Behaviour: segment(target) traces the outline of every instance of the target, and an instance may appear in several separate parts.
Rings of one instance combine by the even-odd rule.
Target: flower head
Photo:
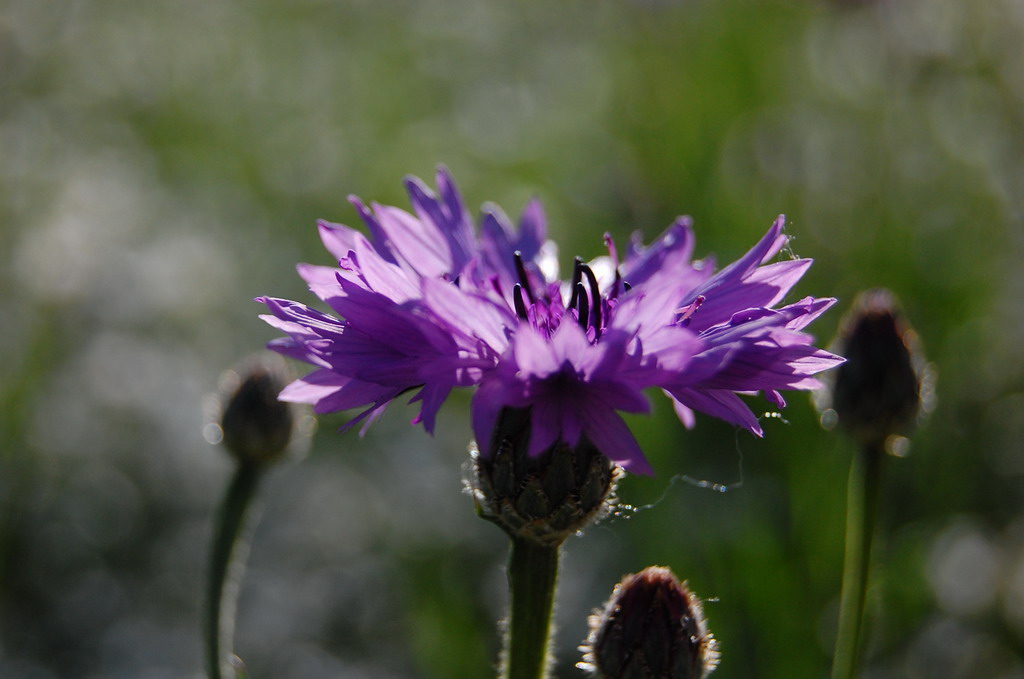
[[[751,252],[715,274],[713,261],[693,262],[694,237],[689,219],[680,219],[647,248],[636,241],[621,262],[613,241],[606,236],[608,255],[586,263],[577,258],[570,281],[559,280],[555,246],[547,240],[545,214],[536,200],[527,207],[516,229],[497,207],[486,210],[478,233],[448,172],[440,169],[437,195],[415,178],[406,182],[415,213],[352,199],[371,236],[347,227],[321,221],[320,236],[338,267],[299,265],[299,271],[310,287],[341,319],[290,301],[260,297],[271,313],[263,318],[288,335],[269,344],[272,349],[314,365],[316,369],[281,392],[281,399],[312,403],[318,413],[364,408],[349,424],[373,421],[392,400],[408,391],[421,406],[416,421],[432,432],[440,406],[455,387],[476,386],[472,423],[482,455],[490,455],[495,428],[506,408],[526,410],[530,418],[529,454],[535,456],[561,442],[574,447],[584,436],[611,460],[634,472],[652,471],[620,413],[648,413],[651,405],[644,391],[656,386],[670,396],[683,423],[692,427],[697,409],[762,434],[757,418],[737,393],[763,392],[777,406],[785,405],[779,390],[817,388],[815,374],[843,360],[814,346],[802,329],[835,301],[809,298],[776,308],[810,265],[810,259],[768,263],[787,245],[781,216]]]

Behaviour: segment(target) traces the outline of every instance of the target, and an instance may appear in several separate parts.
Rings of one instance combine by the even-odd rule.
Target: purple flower
[[[577,258],[570,281],[559,280],[555,245],[546,239],[546,220],[539,202],[528,205],[516,229],[496,207],[484,212],[479,235],[448,172],[440,169],[437,195],[416,178],[406,182],[415,213],[352,199],[371,237],[346,226],[320,222],[323,244],[338,262],[338,268],[300,264],[299,271],[310,287],[343,320],[288,300],[260,298],[272,314],[262,317],[287,334],[269,347],[317,368],[282,391],[282,400],[312,403],[318,413],[363,408],[349,424],[373,421],[393,399],[408,391],[421,406],[416,421],[432,432],[438,410],[453,388],[474,385],[473,428],[483,455],[489,454],[496,426],[505,408],[529,409],[531,427],[529,453],[536,456],[561,441],[574,447],[585,436],[610,459],[634,472],[651,473],[650,467],[619,412],[648,413],[647,389],[659,387],[671,398],[684,425],[693,426],[696,409],[762,434],[757,417],[737,394],[761,392],[778,407],[785,404],[779,389],[816,389],[814,374],[839,364],[843,359],[816,348],[802,329],[835,301],[809,298],[775,309],[811,264],[809,259],[769,263],[787,244],[781,216],[748,254],[715,274],[712,260],[693,262],[694,237],[689,219],[680,219],[647,248],[635,241],[623,262],[606,235],[607,256],[585,263]]]

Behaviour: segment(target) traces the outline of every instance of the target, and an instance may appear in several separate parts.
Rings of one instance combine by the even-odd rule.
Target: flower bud
[[[621,470],[584,437],[573,447],[561,441],[539,455],[531,457],[528,453],[530,430],[530,410],[506,408],[502,413],[495,431],[490,456],[481,454],[475,444],[471,444],[472,468],[468,485],[480,516],[497,524],[512,537],[524,538],[541,544],[555,546],[606,513],[614,503],[614,492]]]
[[[719,656],[717,642],[707,629],[700,600],[666,567],[649,567],[638,574],[630,575],[617,585],[603,611],[596,611],[590,618],[590,633],[584,647],[584,662],[577,665],[600,679],[702,679],[717,667]]]
[[[834,420],[862,445],[883,446],[890,437],[910,433],[922,408],[926,373],[917,343],[916,334],[904,318],[893,295],[888,290],[878,289],[861,293],[841,323],[835,350],[848,360],[837,368],[832,378],[829,408],[823,416],[823,421]]]
[[[237,371],[228,371],[222,378],[222,411],[219,429],[220,441],[241,465],[265,465],[281,458],[292,442],[297,418],[294,405],[277,400],[278,395],[289,380],[285,365],[274,355],[247,360]]]

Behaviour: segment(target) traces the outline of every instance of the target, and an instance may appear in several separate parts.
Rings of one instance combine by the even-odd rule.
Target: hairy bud
[[[278,395],[289,380],[286,366],[275,355],[249,359],[236,370],[227,371],[221,379],[221,395],[219,426],[215,428],[223,445],[241,465],[263,465],[274,462],[284,455],[294,441],[297,418],[295,405],[278,401]]]
[[[834,372],[826,416],[839,421],[839,425],[862,445],[882,446],[890,437],[909,433],[913,428],[921,411],[927,408],[928,376],[918,346],[916,334],[904,318],[893,295],[887,290],[879,289],[862,292],[842,321],[835,349],[848,360]]]
[[[507,408],[503,412],[496,427],[490,455],[484,455],[471,443],[472,469],[467,483],[480,516],[497,524],[511,536],[524,538],[545,545],[557,545],[607,512],[614,503],[614,489],[622,471],[583,436],[575,447],[561,441],[534,458],[528,455],[530,424],[529,410]]]
[[[590,618],[591,629],[586,644],[581,648],[585,653],[580,668],[589,671],[599,679],[701,679],[714,670],[720,660],[717,642],[707,629],[700,600],[666,567],[648,567],[640,573],[628,576],[615,587],[611,598],[602,610],[596,611]]]

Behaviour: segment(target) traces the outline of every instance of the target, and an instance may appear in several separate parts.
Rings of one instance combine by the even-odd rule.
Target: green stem
[[[235,611],[240,582],[248,549],[247,539],[243,535],[247,514],[255,496],[262,469],[257,465],[240,464],[230,484],[218,513],[209,565],[205,628],[208,679],[219,679],[223,676],[232,677],[237,676],[231,664]]]
[[[509,561],[508,574],[511,595],[510,616],[507,632],[504,663],[503,679],[547,679],[549,666],[552,619],[560,553],[560,546],[548,546],[513,536]]]
[[[878,500],[884,451],[881,446],[867,445],[853,457],[848,486],[846,543],[837,637],[831,679],[853,679],[857,674],[860,657],[859,652],[863,635],[863,621],[872,543],[878,512]]]

